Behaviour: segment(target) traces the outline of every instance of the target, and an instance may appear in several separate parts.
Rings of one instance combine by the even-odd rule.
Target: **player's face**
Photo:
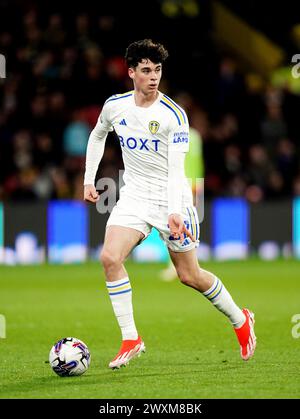
[[[142,91],[145,94],[149,94],[154,93],[157,91],[160,81],[162,73],[162,66],[160,63],[156,64],[151,61],[147,59],[143,59],[142,62],[138,63],[138,66],[134,68],[129,68],[129,75],[132,79],[134,83],[135,89]]]

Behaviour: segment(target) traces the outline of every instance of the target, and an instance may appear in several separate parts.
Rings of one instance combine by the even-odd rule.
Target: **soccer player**
[[[136,328],[133,313],[131,283],[123,263],[133,248],[146,238],[154,227],[158,230],[167,247],[181,282],[199,292],[210,301],[215,307],[229,318],[239,341],[241,357],[246,361],[253,356],[256,344],[253,313],[247,309],[241,310],[235,303],[220,279],[213,274],[199,267],[195,249],[198,238],[198,225],[197,212],[193,206],[192,193],[184,172],[184,160],[189,148],[189,128],[187,114],[173,100],[158,90],[162,74],[162,65],[169,54],[164,46],[149,39],[134,42],[128,46],[125,57],[128,67],[128,73],[133,82],[134,90],[126,93],[111,96],[106,100],[96,125],[90,135],[87,148],[84,184],[84,199],[95,204],[99,199],[99,195],[94,185],[96,172],[104,152],[105,142],[108,132],[115,130],[119,138],[125,167],[124,184],[120,191],[120,197],[108,219],[104,243],[100,257],[104,268],[107,288],[115,315],[121,330],[122,342],[120,350],[109,364],[110,368],[115,369],[125,365],[133,358],[145,351],[145,345]]]

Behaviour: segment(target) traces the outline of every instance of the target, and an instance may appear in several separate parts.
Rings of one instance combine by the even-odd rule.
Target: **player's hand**
[[[84,200],[88,202],[96,203],[99,199],[99,194],[96,190],[95,186],[93,185],[84,185]]]
[[[184,240],[184,233],[187,236],[194,242],[196,241],[195,237],[192,234],[186,227],[186,226],[182,217],[180,214],[172,214],[168,216],[168,222],[171,234],[174,238],[175,239],[180,239],[181,244]]]

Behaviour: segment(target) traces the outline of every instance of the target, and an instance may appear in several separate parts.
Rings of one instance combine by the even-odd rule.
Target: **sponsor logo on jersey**
[[[156,121],[150,121],[149,124],[149,129],[152,135],[153,133],[153,135],[156,134],[160,126],[160,124]]]
[[[189,141],[189,137],[188,132],[184,131],[180,132],[175,132],[173,135],[173,143],[188,143]]]
[[[126,147],[132,150],[134,149],[148,151],[155,149],[153,150],[157,153],[160,140],[156,139],[152,139],[152,140],[140,138],[137,139],[133,137],[125,138],[120,135],[117,137],[119,137],[120,143],[122,147]]]
[[[119,124],[120,125],[127,125],[127,124],[125,120],[126,119],[122,119]]]

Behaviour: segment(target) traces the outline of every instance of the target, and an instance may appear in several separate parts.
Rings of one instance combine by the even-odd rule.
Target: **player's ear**
[[[134,68],[130,67],[128,69],[128,74],[131,79],[135,79],[134,78],[135,71]]]

